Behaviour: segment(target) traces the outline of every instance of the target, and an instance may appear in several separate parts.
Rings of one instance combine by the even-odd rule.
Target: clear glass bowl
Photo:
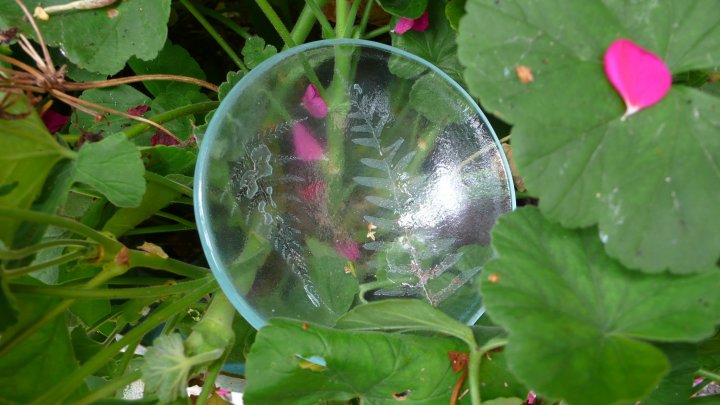
[[[280,316],[329,325],[358,303],[389,298],[420,298],[463,322],[474,323],[483,311],[477,285],[484,262],[490,257],[489,231],[499,215],[514,208],[513,186],[508,166],[498,140],[482,112],[468,94],[445,73],[416,56],[379,43],[356,40],[328,40],[306,44],[275,55],[247,74],[228,94],[213,117],[201,145],[195,176],[195,205],[198,227],[207,259],[224,292],[252,326],[261,327],[271,317]]]

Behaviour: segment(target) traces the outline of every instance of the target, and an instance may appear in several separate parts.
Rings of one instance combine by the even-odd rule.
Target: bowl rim
[[[358,39],[327,39],[307,43],[279,52],[261,63],[245,75],[236,83],[217,108],[200,142],[193,183],[193,195],[194,211],[198,233],[204,253],[213,274],[226,296],[245,320],[258,330],[269,323],[262,317],[237,290],[232,281],[224,270],[219,254],[211,237],[209,224],[206,220],[207,208],[203,205],[204,197],[203,191],[208,164],[211,159],[208,145],[213,144],[219,133],[218,127],[231,106],[235,104],[242,93],[248,86],[272,67],[297,54],[310,50],[341,45],[348,45],[378,49],[410,59],[423,65],[438,75],[459,92],[480,116],[497,147],[505,170],[511,201],[511,211],[516,210],[516,203],[513,177],[503,147],[484,113],[469,93],[446,73],[425,59],[401,49],[378,42]],[[481,307],[476,316],[466,322],[470,325],[474,324],[484,311]]]

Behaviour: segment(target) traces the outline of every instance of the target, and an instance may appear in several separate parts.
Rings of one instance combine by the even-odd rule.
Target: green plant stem
[[[348,13],[348,2],[344,0],[339,0],[341,1],[336,1],[335,7],[336,17],[336,21],[335,32],[336,38],[344,38],[344,36],[346,29]]]
[[[79,222],[63,217],[55,215],[12,207],[0,207],[0,217],[8,217],[38,223],[42,223],[69,230],[96,242],[103,247],[105,256],[110,255],[113,257],[118,253],[123,246],[120,242]]]
[[[174,221],[180,224],[187,226],[188,228],[195,229],[196,227],[195,223],[187,220],[179,216],[162,211],[158,211],[155,215],[156,216]]]
[[[140,324],[131,330],[121,339],[114,342],[91,358],[49,390],[43,395],[33,401],[30,405],[44,405],[50,403],[60,403],[83,383],[86,377],[99,369],[114,357],[124,347],[130,343],[140,339],[146,334],[162,323],[170,316],[181,311],[207,294],[218,288],[215,280],[210,280],[204,285],[180,299],[172,302],[166,302],[164,307],[157,309]]]
[[[36,321],[9,338],[0,347],[0,358],[6,354],[18,344],[34,333],[56,317],[64,313],[70,306],[77,301],[73,297],[62,301],[56,306],[46,313]],[[92,289],[104,283],[109,279],[122,274],[129,268],[112,262],[104,265],[103,270],[85,284],[78,288],[83,289]]]
[[[157,184],[191,198],[193,198],[193,192],[191,188],[168,178],[155,173],[154,172],[146,171],[144,177],[149,181]]]
[[[91,241],[76,239],[55,239],[39,243],[25,248],[14,250],[4,250],[0,249],[0,259],[5,259],[10,260],[23,258],[31,255],[41,250],[56,247],[88,247],[96,245]]]
[[[343,34],[342,38],[348,38],[352,36],[354,24],[361,1],[362,0],[353,0],[352,5],[346,19],[346,23],[345,30]]]
[[[160,124],[192,114],[207,112],[212,110],[218,107],[219,103],[218,101],[207,101],[203,102],[191,104],[161,113],[148,119],[153,122]],[[155,128],[145,123],[140,123],[129,127],[121,131],[129,139],[137,137],[146,131]]]
[[[170,258],[163,258],[157,255],[145,252],[134,250],[128,250],[128,262],[130,268],[140,267],[164,271],[194,279],[203,278],[209,274],[209,270],[205,268],[186,263],[181,261]]]
[[[278,15],[272,7],[267,0],[256,0],[256,3],[265,15],[276,31],[280,36],[288,49],[296,46],[296,43],[293,39],[290,33]]]
[[[94,257],[98,254],[96,249],[87,249],[83,250],[78,250],[55,258],[44,262],[17,268],[2,270],[3,277],[10,279],[15,278],[46,268],[59,265],[73,261],[77,259]]]
[[[139,371],[135,371],[126,375],[119,377],[113,379],[103,386],[93,391],[84,397],[74,402],[75,405],[86,405],[91,404],[113,394],[116,391],[141,378],[143,374]]]
[[[364,35],[363,38],[367,40],[372,39],[387,33],[391,31],[392,29],[393,28],[389,25],[385,25],[385,26],[380,27],[373,30]]]
[[[251,36],[249,32],[244,28],[229,18],[224,16],[223,14],[217,11],[202,5],[195,6],[203,13],[215,19],[223,24],[233,31],[241,37],[246,40]]]
[[[480,378],[480,369],[482,357],[485,354],[476,349],[471,349],[469,358],[468,369],[468,376],[470,391],[470,397],[472,405],[479,405],[483,402],[481,401]]]
[[[184,224],[171,224],[169,225],[163,225],[138,228],[133,229],[124,233],[124,236],[149,235],[150,234],[165,233],[187,231],[191,231],[196,230],[196,226],[188,226]]]
[[[12,292],[20,294],[43,295],[67,298],[86,299],[94,300],[99,299],[123,299],[146,298],[154,298],[163,297],[175,294],[186,293],[195,289],[207,282],[207,276],[200,279],[182,282],[171,285],[159,285],[143,287],[131,288],[95,289],[80,289],[76,287],[63,287],[17,284],[11,284],[10,288]]]
[[[353,38],[358,39],[363,35],[367,27],[367,26],[375,0],[368,0],[365,5],[365,8],[362,16],[361,21],[358,27],[353,34]]]
[[[318,4],[315,0],[306,0],[306,7],[309,7],[316,20],[320,23],[322,29],[323,37],[328,38],[336,38],[335,32],[332,26],[326,17],[321,8],[322,6]]]
[[[720,374],[708,370],[702,369],[700,369],[695,373],[699,376],[705,378],[710,379],[718,383],[720,383]]]
[[[210,396],[215,390],[215,382],[231,350],[228,348],[223,355],[209,366],[202,390],[195,403],[195,405],[206,405],[207,401]]]
[[[179,0],[182,5],[191,13],[227,54],[230,58],[238,67],[242,72],[246,73],[249,71],[240,58],[223,38],[192,3],[188,0]]]
[[[129,364],[135,355],[135,351],[140,343],[140,338],[134,342],[128,344],[115,371],[115,379],[123,375]]]
[[[334,36],[334,31],[321,9],[329,0],[307,0],[291,32],[291,37],[295,43],[303,43],[307,38],[315,22],[315,21],[319,22],[324,34],[326,30]]]

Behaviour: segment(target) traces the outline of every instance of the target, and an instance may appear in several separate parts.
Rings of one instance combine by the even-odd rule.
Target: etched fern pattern
[[[382,136],[386,126],[390,121],[389,101],[382,90],[363,95],[363,90],[357,83],[353,89],[355,94],[351,99],[350,124],[351,140],[354,144],[373,150],[375,157],[360,158],[361,163],[378,176],[357,176],[352,179],[359,185],[377,190],[387,195],[367,195],[364,199],[387,214],[381,217],[366,215],[364,219],[390,238],[390,240],[374,240],[363,245],[366,250],[385,252],[388,272],[400,275],[413,275],[416,281],[399,283],[402,290],[419,290],[430,303],[436,306],[464,284],[475,274],[461,274],[453,278],[440,289],[430,287],[430,283],[451,269],[462,258],[462,253],[451,253],[454,239],[431,240],[423,235],[423,230],[398,219],[412,211],[427,179],[420,175],[413,175],[406,171],[416,154],[414,150],[400,154],[404,141],[403,137],[393,141],[385,141]],[[378,295],[398,295],[394,289],[378,290]]]
[[[246,215],[246,222],[250,224],[250,217],[256,211],[262,218],[264,225],[268,226],[269,232],[267,236],[274,248],[301,282],[310,302],[318,308],[321,304],[318,295],[309,276],[305,250],[299,238],[301,232],[290,223],[296,218],[292,217],[285,218],[280,214],[281,210],[273,195],[274,190],[273,183],[293,183],[302,182],[304,178],[294,175],[287,175],[273,176],[273,159],[279,159],[282,163],[293,158],[286,156],[274,156],[268,147],[261,139],[275,137],[279,129],[245,144],[246,154],[243,158],[233,163],[231,170],[230,186],[239,207],[245,199]]]

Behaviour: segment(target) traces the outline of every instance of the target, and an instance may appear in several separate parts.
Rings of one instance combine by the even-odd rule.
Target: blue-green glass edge
[[[425,60],[401,49],[377,42],[355,39],[330,39],[307,43],[281,52],[266,60],[252,70],[239,81],[231,90],[220,105],[211,120],[201,143],[194,176],[194,208],[197,225],[202,247],[212,272],[219,283],[223,291],[243,317],[255,328],[259,329],[267,323],[237,291],[234,287],[232,281],[223,270],[214,247],[214,242],[205,221],[206,216],[203,191],[205,173],[209,162],[209,147],[218,135],[218,127],[230,106],[234,104],[244,89],[258,77],[283,60],[304,51],[324,47],[343,45],[361,46],[379,49],[411,59],[427,67],[451,84],[465,98],[481,117],[495,143],[505,168],[507,185],[510,193],[512,211],[516,209],[514,185],[508,162],[501,144],[494,130],[484,113],[467,91],[448,75],[436,66]],[[468,324],[473,325],[484,311],[481,307],[477,315],[468,320]]]

